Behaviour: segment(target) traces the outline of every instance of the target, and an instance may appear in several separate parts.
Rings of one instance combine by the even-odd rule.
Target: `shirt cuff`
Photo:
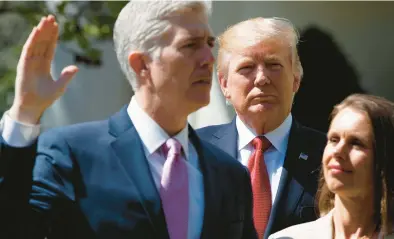
[[[38,137],[40,133],[40,125],[35,125],[23,123],[12,119],[9,115],[7,110],[4,114],[0,124],[0,130],[2,130],[2,137],[6,144],[13,147],[25,147],[29,146],[34,143],[34,142]]]

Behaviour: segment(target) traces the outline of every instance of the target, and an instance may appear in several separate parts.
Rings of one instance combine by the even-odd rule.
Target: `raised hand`
[[[63,69],[58,80],[54,80],[51,75],[50,70],[56,47],[58,38],[58,26],[54,16],[42,17],[40,22],[32,31],[24,45],[17,67],[17,73],[15,85],[15,96],[14,101],[9,113],[12,119],[25,123],[37,124],[44,111],[57,99],[63,94],[66,87],[78,70],[76,66],[68,66]]]

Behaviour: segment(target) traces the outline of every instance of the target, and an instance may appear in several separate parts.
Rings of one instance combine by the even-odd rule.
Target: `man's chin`
[[[271,111],[275,108],[273,103],[258,103],[260,104],[253,105],[250,107],[249,108],[250,111],[258,113],[256,112],[264,112]]]

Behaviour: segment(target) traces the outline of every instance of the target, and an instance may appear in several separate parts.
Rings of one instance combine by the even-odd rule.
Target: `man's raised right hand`
[[[32,31],[24,45],[17,67],[17,74],[15,84],[15,96],[13,104],[9,112],[10,117],[14,120],[24,123],[31,124],[37,124],[45,110],[56,100],[63,94],[68,84],[79,69],[72,65],[64,68],[58,80],[54,80],[51,75],[51,63],[53,59],[58,39],[58,26],[54,16],[42,17],[40,22]]]

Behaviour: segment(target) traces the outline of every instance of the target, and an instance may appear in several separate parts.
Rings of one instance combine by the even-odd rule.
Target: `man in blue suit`
[[[135,93],[129,104],[107,120],[79,124],[53,129],[44,133],[37,139],[40,130],[38,123],[41,115],[62,93],[69,81],[78,70],[77,66],[70,66],[64,69],[59,79],[55,81],[50,74],[50,65],[53,57],[58,35],[58,26],[53,16],[44,17],[38,26],[34,28],[23,49],[18,67],[14,104],[5,115],[2,124],[0,186],[0,238],[68,239],[83,238],[106,238],[110,239],[151,238],[189,239],[194,238],[256,238],[252,215],[252,197],[249,173],[242,165],[220,149],[199,139],[194,131],[187,123],[187,115],[209,103],[213,62],[212,49],[214,42],[208,23],[209,6],[207,2],[187,1],[131,1],[122,9],[115,24],[114,35],[115,48],[119,62]]]
[[[257,18],[245,21],[232,26],[219,37],[219,50],[217,66],[219,82],[223,93],[227,101],[233,105],[237,115],[229,124],[210,126],[197,130],[198,135],[203,139],[217,146],[248,167],[251,172],[254,203],[254,220],[256,230],[260,238],[266,238],[272,233],[295,224],[315,220],[317,215],[314,209],[314,198],[317,188],[319,171],[323,149],[325,145],[326,139],[324,134],[303,126],[292,117],[291,112],[294,95],[298,91],[302,76],[302,67],[297,52],[298,35],[292,24],[285,19],[271,18]]]

